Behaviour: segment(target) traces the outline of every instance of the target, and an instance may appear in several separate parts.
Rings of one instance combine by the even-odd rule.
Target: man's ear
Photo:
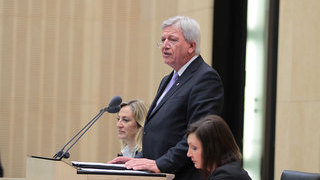
[[[190,54],[194,52],[196,48],[196,43],[194,42],[190,42],[189,44],[189,48],[188,51]]]

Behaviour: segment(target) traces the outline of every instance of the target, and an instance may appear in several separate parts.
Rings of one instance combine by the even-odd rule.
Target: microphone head
[[[122,98],[121,97],[117,95],[118,96],[115,96],[111,99],[109,103],[109,107],[113,106],[117,106],[121,104],[122,100]]]
[[[106,109],[107,112],[112,113],[117,113],[119,112],[121,108],[120,107],[121,102],[122,104],[122,99],[121,97],[117,95],[118,96],[114,96],[110,101],[109,105]]]
[[[106,110],[107,112],[112,113],[118,113],[120,111],[121,107],[118,105],[119,106],[112,107],[108,107]]]

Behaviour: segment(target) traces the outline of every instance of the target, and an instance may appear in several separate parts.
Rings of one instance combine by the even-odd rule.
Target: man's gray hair
[[[200,26],[197,21],[189,17],[183,16],[174,16],[176,17],[172,17],[162,22],[161,28],[162,30],[167,27],[171,26],[175,26],[181,29],[185,38],[186,41],[189,42],[194,42],[196,43],[196,47],[195,51],[196,55],[199,55],[200,53],[200,43],[201,37],[200,30]]]

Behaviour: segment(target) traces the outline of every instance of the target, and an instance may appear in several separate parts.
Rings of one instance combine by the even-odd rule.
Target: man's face
[[[185,39],[183,33],[181,29],[175,26],[170,26],[165,28],[164,28],[162,33],[161,40],[162,44],[161,49],[162,55],[165,63],[172,67],[173,69],[177,71],[186,63],[191,59],[194,54],[195,44],[196,43],[187,43]]]

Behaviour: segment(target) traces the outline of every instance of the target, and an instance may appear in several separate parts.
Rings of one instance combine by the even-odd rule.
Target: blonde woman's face
[[[200,169],[202,168],[202,145],[201,143],[194,133],[191,133],[190,135],[189,133],[188,140],[187,139],[189,147],[188,149],[187,156],[190,157],[194,164],[195,168]]]
[[[119,139],[120,139],[126,142],[134,141],[136,135],[138,131],[138,126],[136,121],[133,116],[133,113],[130,107],[131,106],[125,106],[121,108],[118,114],[118,123],[117,121],[118,135]]]

